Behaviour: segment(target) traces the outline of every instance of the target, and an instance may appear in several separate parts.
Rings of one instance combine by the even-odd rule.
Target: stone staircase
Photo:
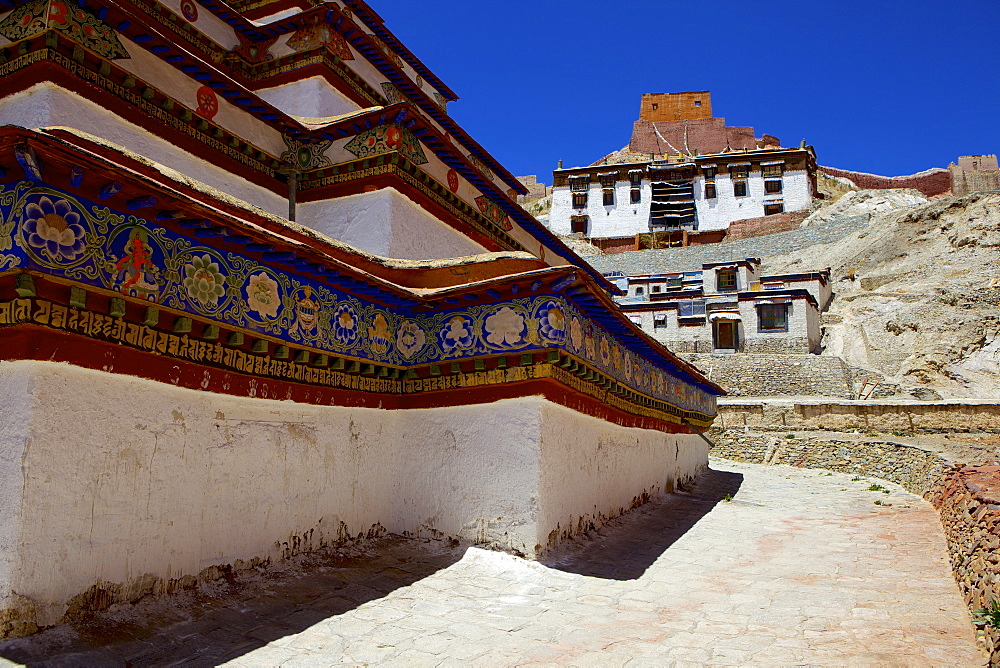
[[[751,397],[799,396],[816,396],[855,399],[851,368],[839,357],[804,354],[688,353],[678,354],[699,368],[713,381],[728,389],[730,396]]]

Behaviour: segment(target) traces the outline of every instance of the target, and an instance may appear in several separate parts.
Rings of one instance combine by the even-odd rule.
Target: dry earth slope
[[[843,215],[865,210],[872,214],[868,226],[834,243],[819,245],[765,260],[767,274],[831,266],[835,299],[825,319],[825,354],[842,356],[850,365],[875,372],[872,376],[900,386],[902,393],[918,388],[917,396],[932,399],[935,392],[946,398],[1000,398],[1000,193],[982,193],[927,201],[914,190],[851,192],[831,207],[818,211],[814,216]]]

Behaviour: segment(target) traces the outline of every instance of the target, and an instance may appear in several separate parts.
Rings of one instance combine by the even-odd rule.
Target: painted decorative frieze
[[[470,163],[488,179],[493,180],[495,176],[493,171],[481,160],[477,157],[471,154],[467,156]]]
[[[74,284],[120,294],[254,336],[263,336],[324,354],[402,368],[503,355],[522,355],[561,350],[622,384],[681,409],[707,415],[714,412],[714,398],[635,353],[574,306],[559,290],[573,281],[564,279],[546,287],[540,280],[522,294],[494,300],[417,313],[410,307],[391,308],[332,287],[317,279],[291,273],[247,255],[219,249],[197,236],[183,236],[134,214],[118,212],[96,202],[41,184],[24,181],[0,189],[0,269],[23,267]]]
[[[74,41],[109,59],[131,58],[113,29],[95,16],[75,3],[70,4],[61,0],[36,0],[19,7],[5,17],[0,23],[0,34],[12,41],[18,41],[51,29],[61,32]]]
[[[384,95],[389,105],[395,104],[400,102],[405,101],[405,97],[398,88],[398,87],[391,83],[387,82],[383,82],[381,86]]]
[[[331,166],[332,162],[326,155],[333,142],[329,140],[307,143],[300,142],[286,135],[283,138],[287,148],[280,156],[283,163],[294,165],[303,171],[318,169]]]
[[[421,165],[429,162],[418,139],[408,129],[396,124],[389,124],[375,127],[356,136],[345,146],[345,150],[360,158],[365,158],[395,151],[402,155],[415,165]]]
[[[338,57],[342,60],[354,60],[354,55],[344,37],[338,32],[325,23],[315,23],[300,28],[294,32],[287,42],[288,47],[298,52],[313,50],[324,46],[328,48]]]
[[[476,197],[476,203],[482,213],[490,220],[509,232],[513,227],[509,217],[493,200],[485,196]]]

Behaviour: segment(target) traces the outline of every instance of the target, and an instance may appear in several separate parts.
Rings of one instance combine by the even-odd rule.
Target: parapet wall
[[[810,213],[809,211],[795,211],[756,218],[735,221],[730,224],[725,240],[747,239],[797,229]]]
[[[993,402],[951,402],[842,400],[784,401],[741,399],[720,399],[715,426],[726,429],[749,427],[753,429],[814,429],[838,431],[864,431],[922,433],[991,431],[1000,428],[1000,404]]]
[[[820,166],[818,170],[829,175],[848,179],[863,189],[889,189],[908,188],[917,190],[927,197],[949,194],[952,192],[952,174],[948,169],[940,168],[935,168],[915,174],[906,176],[888,177],[828,167]]]

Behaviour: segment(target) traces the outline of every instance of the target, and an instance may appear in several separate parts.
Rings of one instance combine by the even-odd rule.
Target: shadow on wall
[[[177,595],[142,601],[133,606],[121,605],[30,636],[0,643],[0,658],[28,665],[98,666],[215,665],[234,660],[279,639],[302,632],[327,619],[341,615],[447,568],[461,559],[465,551],[449,544],[391,537],[364,546],[351,556],[337,553],[303,555],[282,571],[265,571],[246,579],[234,578]]]
[[[548,567],[570,573],[613,580],[637,580],[668,549],[723,500],[736,497],[744,478],[742,474],[708,469],[689,486],[680,492],[662,497],[646,506],[611,521],[599,530],[574,539],[552,553],[544,562]]]

